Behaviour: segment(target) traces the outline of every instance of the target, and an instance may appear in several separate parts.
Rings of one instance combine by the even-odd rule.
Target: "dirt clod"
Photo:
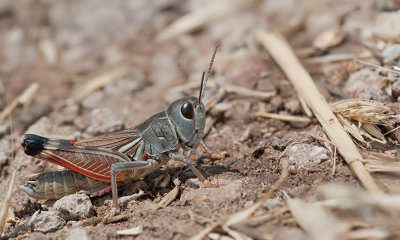
[[[27,195],[18,195],[14,197],[11,202],[12,209],[13,209],[16,216],[20,218],[24,218],[26,216],[32,215],[34,212],[40,209],[40,204],[36,203],[31,201]]]

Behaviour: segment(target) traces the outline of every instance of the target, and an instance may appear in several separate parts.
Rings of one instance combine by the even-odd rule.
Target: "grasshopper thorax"
[[[198,98],[194,97],[187,97],[174,101],[169,107],[167,111],[168,116],[171,120],[175,126],[178,137],[181,143],[185,146],[192,148],[197,146],[203,134],[205,125],[206,117],[205,108],[202,102]]]

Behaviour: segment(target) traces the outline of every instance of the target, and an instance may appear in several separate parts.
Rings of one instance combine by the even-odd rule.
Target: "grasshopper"
[[[185,156],[179,153],[179,149],[186,151],[187,155],[201,143],[209,151],[202,140],[206,119],[206,112],[202,99],[218,47],[217,43],[210,62],[207,74],[203,73],[200,86],[199,96],[184,97],[173,102],[167,109],[152,116],[142,123],[134,127],[127,129],[110,133],[89,139],[76,141],[72,140],[55,140],[32,134],[25,134],[22,144],[27,155],[59,165],[100,182],[106,182],[111,185],[113,203],[111,210],[103,219],[104,224],[118,212],[118,201],[117,182],[121,182],[127,179],[140,179],[167,163],[171,158],[185,162],[198,178],[203,183],[206,179]],[[33,196],[33,191],[43,189],[47,182],[51,182],[55,179],[48,174],[41,177],[32,179],[25,189],[27,193]],[[109,186],[97,190],[91,194],[96,195],[109,191]],[[32,185],[36,182],[40,185]]]

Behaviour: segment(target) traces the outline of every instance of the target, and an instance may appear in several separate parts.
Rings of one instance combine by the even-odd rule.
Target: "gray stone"
[[[354,98],[366,99],[371,100],[375,100],[381,102],[389,102],[390,98],[386,92],[384,91],[384,87],[383,80],[378,74],[367,68],[361,70],[352,74],[347,81],[343,89],[344,89],[345,93],[349,95]]]
[[[38,214],[31,224],[32,231],[34,231],[46,233],[55,231],[64,228],[62,227],[66,224],[65,220],[53,212],[40,212],[42,213]]]
[[[54,210],[64,219],[67,221],[72,220],[79,220],[83,218],[87,218],[93,216],[94,212],[94,209],[89,197],[84,194],[73,194],[64,197],[56,201],[53,206]]]

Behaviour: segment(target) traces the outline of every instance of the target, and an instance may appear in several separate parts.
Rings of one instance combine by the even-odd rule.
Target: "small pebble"
[[[343,89],[344,89],[345,93],[349,95],[354,98],[374,100],[381,102],[389,102],[390,98],[384,90],[381,82],[382,78],[378,74],[367,68],[365,68],[357,72],[351,74],[345,85]]]
[[[56,201],[53,206],[54,210],[64,219],[67,221],[72,220],[79,220],[83,218],[87,218],[94,215],[94,209],[89,197],[84,194],[73,194],[64,197]]]
[[[302,168],[310,166],[314,166],[321,163],[322,162],[329,159],[329,151],[325,148],[318,146],[317,146],[310,144],[296,144],[294,145],[288,146],[285,151],[286,151],[285,158],[286,158],[288,163],[290,164],[294,164],[297,168]]]

